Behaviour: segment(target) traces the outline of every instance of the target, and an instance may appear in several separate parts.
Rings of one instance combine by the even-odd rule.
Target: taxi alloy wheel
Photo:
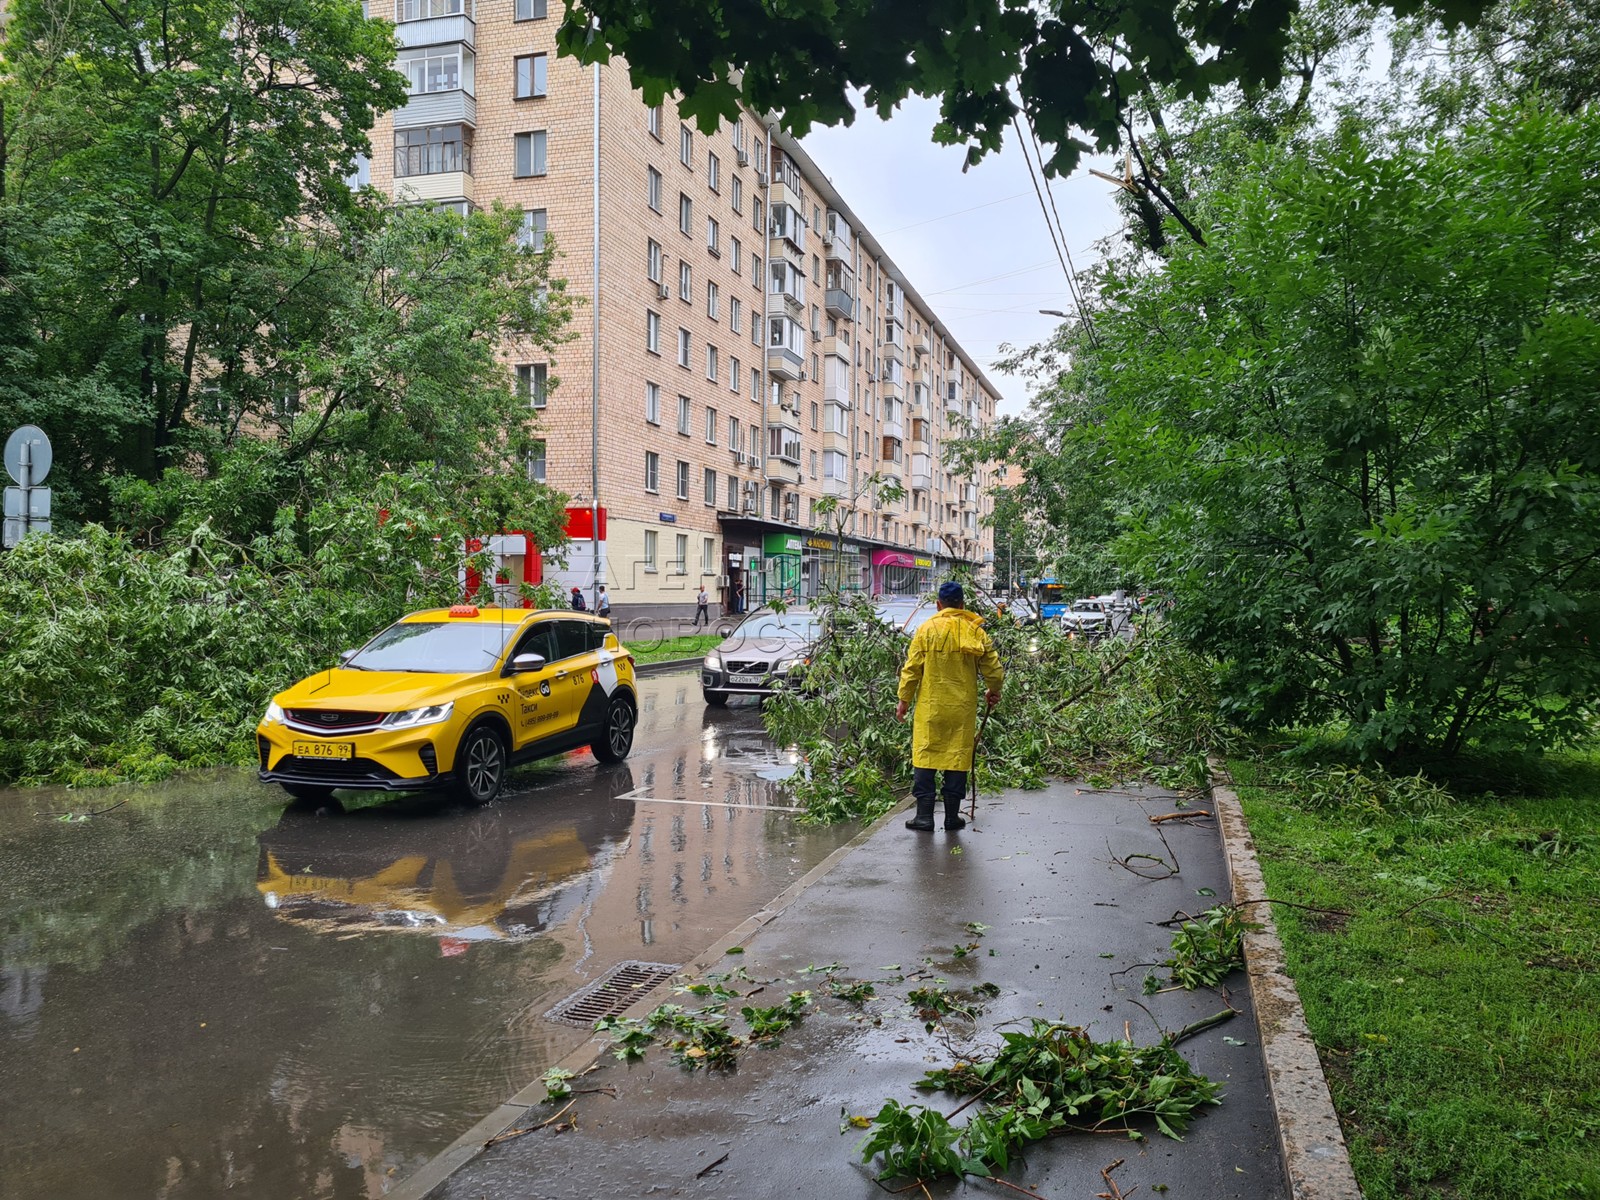
[[[614,696],[608,704],[600,738],[593,743],[591,748],[597,759],[604,762],[617,762],[625,759],[631,749],[634,735],[635,719],[632,707],[623,696]]]
[[[483,723],[469,730],[457,751],[455,769],[455,785],[458,796],[469,803],[486,804],[494,800],[503,784],[507,768],[507,758],[504,740],[492,726]]]

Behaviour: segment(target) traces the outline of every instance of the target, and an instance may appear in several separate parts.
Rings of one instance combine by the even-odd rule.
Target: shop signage
[[[785,533],[767,534],[763,540],[763,551],[767,556],[778,555],[799,555],[802,550],[802,538],[797,534]]]

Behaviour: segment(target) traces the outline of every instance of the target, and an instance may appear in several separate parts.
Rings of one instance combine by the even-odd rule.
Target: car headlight
[[[270,701],[262,718],[262,723],[282,723],[285,715],[281,706],[275,701]]]
[[[774,671],[779,674],[785,674],[795,669],[806,665],[807,659],[803,656],[781,659],[774,667]]]
[[[453,702],[447,702],[443,704],[431,705],[389,714],[383,721],[381,726],[392,729],[411,728],[439,723],[448,720],[453,710]]]
[[[715,653],[709,653],[705,656],[703,665],[705,669],[714,672],[722,670],[722,661],[719,654]]]

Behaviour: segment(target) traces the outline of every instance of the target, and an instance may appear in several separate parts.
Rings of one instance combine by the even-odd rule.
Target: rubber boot
[[[935,827],[934,820],[935,801],[933,797],[924,797],[916,796],[917,808],[915,816],[905,822],[905,828],[920,831],[933,831]]]
[[[944,830],[949,831],[957,831],[965,828],[967,823],[960,813],[961,805],[964,797],[944,797]]]

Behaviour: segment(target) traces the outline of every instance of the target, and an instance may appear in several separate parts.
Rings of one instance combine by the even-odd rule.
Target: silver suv
[[[717,630],[724,640],[705,656],[702,666],[702,682],[705,701],[712,706],[725,706],[730,695],[766,696],[783,687],[802,672],[824,628],[822,613],[807,609],[791,609],[781,614],[769,609],[759,609],[745,616],[736,627],[722,626]]]

